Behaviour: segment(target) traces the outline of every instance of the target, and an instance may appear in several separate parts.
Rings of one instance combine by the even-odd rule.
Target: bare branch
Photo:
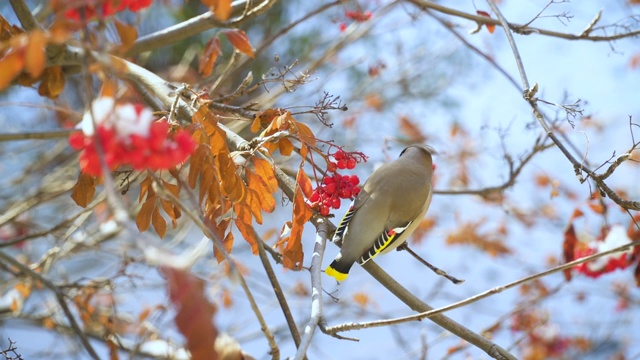
[[[513,282],[493,288],[468,298],[452,304],[435,309],[431,309],[422,313],[394,319],[373,321],[361,323],[348,323],[331,327],[327,330],[337,332],[392,325],[424,319],[448,311],[465,306],[504,291],[531,281],[537,279],[571,268],[577,265],[597,259],[601,257],[625,251],[635,246],[640,245],[640,241],[634,241],[607,251],[605,251],[581,258],[536,274],[522,278]]]
[[[73,315],[66,302],[65,295],[57,286],[41,275],[34,271],[32,269],[16,260],[11,256],[1,251],[0,252],[0,260],[13,266],[20,270],[20,272],[32,279],[43,284],[46,287],[54,293],[57,300],[72,328],[78,337],[83,346],[90,356],[92,358],[97,360],[101,359],[93,348],[88,339]]]
[[[303,336],[293,360],[301,360],[305,358],[306,352],[311,343],[316,328],[323,319],[322,310],[322,291],[321,273],[322,261],[326,243],[329,236],[329,227],[324,219],[319,219],[318,224],[315,243],[310,265],[312,293],[311,306],[311,316],[304,330]]]
[[[232,14],[239,14],[225,22],[221,22],[216,19],[212,11],[210,11],[175,25],[163,29],[154,33],[140,37],[126,53],[124,57],[130,57],[143,52],[149,51],[172,44],[210,29],[215,28],[234,28],[251,19],[263,13],[272,7],[278,0],[265,0],[253,7],[247,8],[252,2],[247,0],[239,0],[233,2]]]
[[[636,30],[629,30],[623,33],[607,36],[597,36],[588,34],[587,36],[559,32],[543,29],[526,26],[517,24],[503,23],[499,20],[467,13],[457,10],[426,0],[404,0],[423,10],[429,9],[457,17],[473,21],[482,24],[491,24],[505,27],[521,35],[527,35],[535,33],[569,40],[607,41],[611,41],[626,38],[640,36],[640,29]]]
[[[300,347],[300,335],[297,326],[290,309],[283,291],[279,283],[276,275],[272,267],[266,254],[265,245],[261,237],[254,230],[254,234],[257,240],[258,250],[258,254],[265,270],[265,271],[274,291],[276,297],[283,312],[296,347]]]

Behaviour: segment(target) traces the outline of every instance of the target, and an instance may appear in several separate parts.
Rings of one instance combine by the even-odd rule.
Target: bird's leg
[[[409,248],[406,242],[397,247],[397,251],[405,250],[411,254],[415,258],[430,269],[437,274],[446,278],[455,284],[460,284],[465,281],[456,278],[448,274],[444,271],[434,266],[422,258],[412,250]]]

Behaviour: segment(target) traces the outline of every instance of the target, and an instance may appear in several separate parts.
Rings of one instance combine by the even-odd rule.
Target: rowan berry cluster
[[[137,12],[152,5],[153,0],[103,0],[99,1],[93,0],[67,1],[56,0],[53,4],[54,11],[64,11],[64,15],[67,19],[76,21],[85,20],[92,20],[96,18],[103,19],[128,9],[132,12]]]
[[[334,159],[328,162],[327,170],[333,175],[326,175],[318,186],[313,192],[309,200],[310,200],[312,207],[319,209],[320,213],[326,217],[329,213],[331,208],[338,209],[341,204],[341,199],[348,199],[357,196],[360,191],[358,185],[360,181],[357,175],[342,175],[337,172],[338,170],[353,169],[359,161],[366,161],[366,157],[361,153],[356,152],[352,153],[346,152],[340,149],[330,156]]]
[[[73,149],[81,151],[80,158],[80,167],[84,173],[95,176],[103,175],[96,141],[99,141],[106,165],[111,171],[122,165],[129,165],[136,170],[148,169],[152,170],[170,169],[183,162],[192,154],[196,147],[196,143],[188,132],[180,129],[170,136],[170,126],[166,119],[157,120],[149,109],[139,105],[129,104],[116,104],[112,98],[102,98],[95,101],[92,105],[92,111],[85,114],[82,122],[78,126],[82,131],[72,133],[69,138],[70,145]],[[96,116],[94,121],[91,116]]]
[[[631,265],[631,256],[625,252],[621,254],[612,255],[608,257],[600,264],[593,266],[594,262],[588,262],[577,265],[574,268],[580,273],[592,278],[597,278],[604,274],[612,272],[618,269],[624,269]],[[596,254],[598,250],[591,247],[587,247],[580,249],[575,249],[574,254],[575,258],[577,259]]]

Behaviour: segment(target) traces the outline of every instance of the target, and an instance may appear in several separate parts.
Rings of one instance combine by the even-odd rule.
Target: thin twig
[[[426,266],[436,274],[444,277],[453,283],[457,285],[463,283],[464,281],[450,275],[443,270],[431,264],[427,261],[421,257],[410,248],[406,242],[396,248],[399,251],[405,250],[421,263]]]
[[[635,37],[640,35],[640,30],[636,30],[609,36],[598,36],[590,35],[586,36],[559,32],[517,24],[503,23],[499,20],[468,13],[447,7],[438,3],[426,0],[404,0],[423,10],[429,9],[449,15],[469,20],[481,24],[490,24],[505,27],[521,35],[538,34],[570,40],[606,41],[606,42],[629,37]]]
[[[351,323],[331,327],[330,330],[337,332],[392,325],[413,321],[421,320],[435,315],[471,304],[485,298],[531,281],[537,279],[571,268],[577,265],[584,263],[609,255],[627,250],[635,246],[640,245],[640,241],[634,241],[604,252],[598,253],[569,262],[535,274],[530,276],[525,277],[502,286],[498,286],[468,298],[452,304],[435,309],[431,309],[422,313],[393,319],[373,321],[355,324]]]
[[[296,324],[281,286],[266,254],[266,248],[262,238],[258,236],[254,229],[254,236],[257,238],[258,254],[273,289],[276,297],[282,310],[296,347],[300,347],[300,335]]]
[[[252,7],[247,10],[247,6],[253,1],[240,0],[242,1],[234,1],[232,5],[232,13],[242,12],[242,14],[232,18],[225,22],[218,21],[212,12],[210,11],[177,24],[163,29],[154,33],[140,37],[126,53],[124,57],[130,57],[140,53],[153,50],[176,43],[186,38],[196,35],[213,28],[234,28],[251,19],[263,13],[272,7],[278,0],[266,0]]]
[[[85,349],[93,359],[99,360],[100,358],[90,343],[86,335],[83,331],[73,315],[66,302],[65,295],[57,286],[41,275],[32,270],[32,269],[16,260],[11,256],[1,251],[0,252],[0,259],[19,269],[23,274],[42,284],[54,293],[56,298],[71,326],[74,331],[79,337],[82,344]]]
[[[33,140],[44,140],[57,139],[68,138],[69,136],[74,130],[60,130],[56,131],[36,132],[7,133],[0,133],[0,142],[5,141]]]

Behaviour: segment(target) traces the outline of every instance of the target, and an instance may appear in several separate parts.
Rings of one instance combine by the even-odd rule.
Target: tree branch
[[[258,254],[273,289],[276,297],[282,310],[296,347],[299,347],[301,341],[299,332],[283,291],[275,273],[266,254],[265,245],[263,241],[254,230],[254,234],[257,240],[258,250]]]
[[[323,317],[322,312],[322,292],[321,273],[322,261],[326,243],[329,233],[329,228],[326,223],[328,221],[324,219],[319,219],[318,224],[315,243],[310,266],[312,294],[311,307],[311,315],[309,321],[305,327],[303,336],[301,342],[293,359],[296,360],[301,360],[305,358],[306,352],[311,343],[316,328],[321,322]]]
[[[337,332],[384,326],[394,325],[412,321],[416,321],[471,304],[485,298],[531,281],[537,279],[568,269],[580,264],[602,257],[627,250],[637,245],[640,245],[640,241],[634,241],[604,252],[598,253],[569,262],[530,276],[525,277],[502,286],[498,286],[468,298],[452,304],[435,309],[431,309],[418,314],[392,319],[375,321],[360,323],[348,323],[331,327],[327,330]]]
[[[13,266],[20,270],[24,275],[42,284],[54,293],[57,300],[76,335],[80,338],[81,343],[90,356],[94,359],[99,360],[100,358],[94,350],[87,337],[76,320],[68,306],[65,299],[65,295],[57,286],[41,275],[32,270],[32,269],[16,260],[11,256],[1,251],[0,252],[0,260]]]
[[[247,9],[247,6],[252,2],[247,0],[241,0],[232,2],[232,14],[240,14],[224,23],[215,18],[214,13],[210,11],[175,25],[163,29],[154,33],[140,37],[125,54],[125,57],[130,57],[140,53],[157,49],[178,42],[182,40],[213,28],[234,28],[251,19],[263,13],[272,7],[279,0],[265,0],[254,7]]]
[[[473,21],[482,24],[490,24],[500,26],[522,35],[539,34],[569,40],[607,41],[611,41],[631,37],[635,37],[640,35],[640,29],[610,36],[595,36],[590,33],[584,34],[571,34],[559,32],[538,28],[517,24],[512,24],[487,17],[467,13],[444,6],[440,4],[425,0],[404,0],[423,10],[429,9],[449,15]]]

